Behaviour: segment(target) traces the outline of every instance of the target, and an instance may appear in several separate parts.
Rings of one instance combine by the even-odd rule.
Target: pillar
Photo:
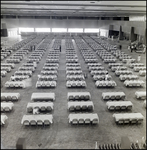
[[[123,40],[123,37],[122,26],[120,26],[119,35],[119,40]]]
[[[134,33],[134,27],[131,27],[130,39],[132,43],[133,42],[137,40],[137,34]]]
[[[2,23],[1,36],[4,37],[8,37],[8,33],[6,23]]]
[[[109,30],[108,37],[110,37],[110,39],[113,35],[113,25],[109,25]]]

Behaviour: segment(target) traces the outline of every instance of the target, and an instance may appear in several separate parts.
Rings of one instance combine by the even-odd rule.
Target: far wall
[[[4,23],[6,23],[7,29],[14,28],[24,27],[43,28],[97,28],[109,30],[109,26],[112,25],[113,25],[113,30],[118,31],[119,31],[120,27],[121,24],[122,28],[122,31],[128,33],[132,32],[131,31],[131,27],[135,27],[135,31],[134,31],[136,34],[144,36],[145,34],[146,26],[146,22],[140,21],[123,21],[105,20],[85,20],[65,19],[61,20],[53,19],[10,19],[4,18],[6,19],[1,19],[1,24]]]

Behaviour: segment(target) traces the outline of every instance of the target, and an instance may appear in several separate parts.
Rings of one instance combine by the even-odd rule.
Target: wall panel
[[[129,26],[122,26],[122,32],[129,33],[131,32],[131,27]]]
[[[140,35],[144,36],[145,34],[145,29],[144,28],[136,27],[135,28],[134,33]]]
[[[120,30],[120,25],[113,25],[113,30],[118,31]]]

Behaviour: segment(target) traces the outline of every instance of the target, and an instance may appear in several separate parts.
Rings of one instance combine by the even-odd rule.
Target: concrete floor
[[[6,89],[4,86],[5,82],[10,79],[10,76],[16,71],[18,67],[22,65],[26,60],[21,61],[21,63],[17,64],[15,68],[3,78],[1,80],[2,87],[0,92],[19,92],[21,96],[21,100],[14,103],[14,110],[9,113],[4,113],[9,117],[5,125],[6,126],[1,127],[1,142],[5,148],[15,148],[16,142],[18,138],[22,137],[26,138],[26,148],[29,149],[95,149],[95,141],[99,144],[121,142],[121,136],[128,136],[131,142],[135,142],[137,139],[140,143],[140,139],[144,136],[146,140],[146,110],[143,106],[143,100],[137,100],[135,96],[135,92],[139,90],[146,90],[146,86],[141,88],[126,88],[116,75],[108,68],[108,64],[103,63],[103,62],[98,55],[97,57],[99,61],[109,72],[113,79],[118,85],[114,88],[96,88],[93,80],[88,71],[87,66],[78,49],[74,41],[73,43],[78,55],[79,62],[81,63],[82,70],[88,72],[88,78],[86,79],[87,87],[79,89],[73,88],[70,89],[66,88],[66,79],[65,70],[66,66],[65,45],[65,41],[63,38],[62,43],[62,51],[60,57],[59,70],[59,74],[57,82],[57,87],[52,89],[36,89],[35,85],[38,79],[37,76],[41,71],[47,57],[48,51],[46,51],[33,74],[32,79],[32,86],[25,89]],[[21,120],[24,114],[27,114],[26,109],[27,103],[31,101],[31,94],[34,92],[54,92],[56,96],[56,99],[54,103],[53,120],[54,123],[49,127],[26,127],[21,124]],[[87,91],[91,93],[92,100],[94,104],[94,113],[97,113],[100,121],[99,124],[94,126],[90,125],[81,125],[73,126],[68,123],[68,117],[69,113],[67,109],[67,93],[72,91]],[[114,112],[110,112],[106,107],[106,102],[102,98],[102,92],[106,92],[109,91],[123,91],[126,95],[126,100],[133,102],[133,107],[131,112],[140,112],[145,118],[142,124],[138,125],[117,125],[114,120],[112,116]],[[130,54],[130,50],[127,50],[128,41],[121,41],[122,45],[122,51],[133,56],[133,58],[137,58],[138,54],[134,52]],[[146,65],[146,55],[141,54],[142,59],[140,60]],[[146,77],[138,77],[146,82]],[[107,41],[111,43],[116,43],[116,41]],[[53,41],[50,47],[52,47]],[[29,52],[28,56],[31,54]],[[139,74],[134,72],[134,74]]]

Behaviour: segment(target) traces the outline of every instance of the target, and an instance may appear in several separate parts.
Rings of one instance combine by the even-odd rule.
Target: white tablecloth
[[[116,66],[123,66],[123,64],[121,63],[109,63],[109,65],[108,63],[109,67]]]
[[[123,92],[104,92],[103,91],[102,96],[104,100],[107,96],[112,97],[110,96],[115,96],[115,97],[119,95],[119,96],[123,97],[121,96],[125,96],[125,93]]]
[[[78,70],[72,71],[66,70],[66,75],[69,74],[82,74],[82,70]]]
[[[1,67],[1,71],[5,71],[10,72],[11,71],[11,67]]]
[[[66,66],[80,66],[80,63],[66,63]]]
[[[89,69],[90,70],[104,70],[104,67],[99,66],[98,68],[98,66],[94,67],[90,66]]]
[[[93,70],[89,73],[92,75],[100,75],[108,73],[108,71],[106,70]]]
[[[20,98],[20,94],[18,93],[1,93],[1,99],[4,95],[6,99],[7,96],[11,96],[12,97],[10,98],[15,97],[18,99]]]
[[[17,71],[13,74],[16,75],[21,75],[19,74],[24,75],[32,75],[32,71]]]
[[[82,102],[84,101],[79,102],[75,101],[77,102],[68,102],[68,109],[72,106],[76,107],[77,106],[83,107],[81,106],[86,105],[88,108],[88,106],[92,106],[94,110],[94,106],[92,101]]]
[[[5,122],[8,118],[6,115],[2,115],[1,113],[1,125],[4,124],[5,124]]]
[[[144,116],[140,113],[121,113],[117,114],[113,114],[113,118],[114,117],[116,122],[120,120],[121,119],[125,119],[123,120],[127,119],[131,119],[129,120],[134,119],[144,119]]]
[[[77,86],[86,87],[86,83],[83,79],[83,81],[67,81],[66,84],[67,87],[73,87]]]
[[[127,106],[125,107],[129,106],[133,106],[132,102],[130,101],[113,101],[109,102],[109,100],[106,104],[108,108],[108,109],[112,106],[116,107],[117,106]]]
[[[68,80],[74,80],[78,79],[82,80],[86,79],[84,77],[84,75],[67,75],[66,78]]]
[[[3,108],[8,107],[9,107],[9,108],[11,111],[14,105],[12,102],[1,102],[1,108],[5,109]]]
[[[56,75],[58,74],[57,70],[51,71],[52,70],[48,71],[41,71],[41,74],[49,74],[47,75],[51,74]]]
[[[124,83],[125,86],[131,86],[129,87],[134,86],[142,86],[146,83],[142,80],[125,80]]]
[[[57,78],[57,75],[40,75],[38,78],[38,80],[43,80],[47,79],[50,80],[48,79],[55,80],[56,82]]]
[[[40,121],[44,122],[44,120],[49,120],[52,124],[53,122],[53,115],[24,115],[21,121],[21,123],[22,125],[24,121],[27,120],[30,122],[31,120],[35,120],[37,123],[38,120],[42,120]]]
[[[127,74],[132,74],[134,73],[130,70],[116,70],[115,73],[116,75]]]
[[[125,66],[119,66],[121,67],[117,66],[112,66],[111,69],[112,71],[121,70],[127,70],[127,67]],[[118,67],[119,67],[119,68],[118,69]]]
[[[140,70],[139,73],[140,76],[145,76],[146,74],[146,70]]]
[[[140,67],[145,65],[142,63],[131,63],[129,65],[131,68],[135,67],[139,67],[140,65]]]
[[[30,77],[27,75],[15,75],[10,77],[11,80],[16,79],[14,80],[18,79],[22,80],[27,79]]]
[[[105,80],[105,75],[94,75],[93,78],[95,81],[98,80]],[[108,78],[110,80],[112,78],[111,75],[108,74],[107,80]]]
[[[47,67],[49,66],[45,67],[47,66],[43,67],[43,70],[58,70],[58,67]]]
[[[73,119],[79,119],[77,120],[82,119],[86,120],[84,119],[90,119],[91,121],[96,118],[97,120],[98,118],[98,124],[99,122],[99,118],[97,114],[98,113],[78,113],[74,114],[69,114],[68,118],[69,120],[69,122],[70,124]]]
[[[146,91],[136,91],[135,94],[137,98],[146,98]]]
[[[32,107],[32,108],[37,107],[41,108],[43,105],[45,108],[49,106],[53,109],[54,104],[51,102],[37,102],[33,103],[29,102],[27,105],[27,108]]]
[[[17,69],[21,71],[22,70],[28,70],[35,71],[35,67],[34,66],[32,67],[28,67],[22,66],[24,67],[20,67]]]
[[[129,80],[133,79],[137,79],[140,78],[136,75],[132,74],[133,75],[120,75],[119,78],[120,80],[124,80],[129,79]]]
[[[10,85],[12,85],[16,87],[16,85],[20,87],[25,88],[26,86],[24,81],[8,81],[5,83],[5,87],[10,87]]]
[[[100,63],[87,63],[88,66],[102,66],[102,64]]]
[[[13,63],[1,63],[1,67],[9,67],[10,66],[12,68],[16,67],[15,66],[15,64]]]
[[[112,80],[108,81],[96,81],[95,84],[97,87],[103,87],[108,86],[109,87],[110,86],[115,87],[113,86],[117,86],[116,82]]]
[[[66,70],[81,70],[81,67],[66,67]]]
[[[90,92],[68,92],[67,97],[68,100],[70,96],[76,97],[74,96],[80,96],[84,95],[85,96],[89,96],[89,99],[91,99],[91,95]]]
[[[55,81],[37,81],[36,84],[36,88],[43,87],[56,87],[57,82]]]
[[[43,99],[48,100],[53,100],[54,102],[55,98],[55,93],[32,93],[31,100],[45,100]]]
[[[142,67],[138,66],[136,67],[134,67],[133,70],[137,72],[138,71],[142,70],[146,70],[146,67]]]

